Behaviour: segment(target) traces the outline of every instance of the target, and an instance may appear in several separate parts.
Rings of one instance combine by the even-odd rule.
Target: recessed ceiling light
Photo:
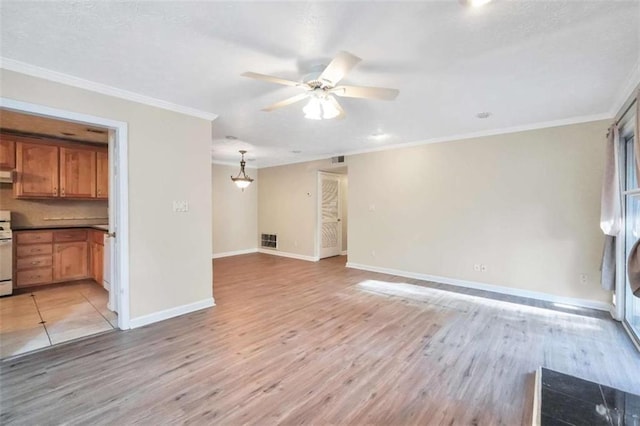
[[[475,7],[475,8],[483,6],[491,2],[493,0],[460,0],[460,1],[463,5],[468,6]]]
[[[299,154],[303,151],[299,150],[293,150],[289,152],[291,152],[291,153],[295,154]]]
[[[476,117],[480,119],[485,119],[491,116],[493,114],[490,112],[480,112],[476,114]]]
[[[224,139],[233,140],[237,140],[238,138],[232,135],[228,135],[224,137],[226,138]]]

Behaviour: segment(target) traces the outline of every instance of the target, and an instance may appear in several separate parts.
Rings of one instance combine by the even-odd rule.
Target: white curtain
[[[622,203],[620,183],[619,160],[619,133],[617,125],[614,123],[610,128],[607,137],[605,157],[605,163],[602,192],[601,197],[601,213],[600,226],[605,236],[605,242],[601,269],[602,273],[601,282],[603,288],[610,291],[615,291],[615,286],[616,266],[615,239],[620,234],[622,219]]]

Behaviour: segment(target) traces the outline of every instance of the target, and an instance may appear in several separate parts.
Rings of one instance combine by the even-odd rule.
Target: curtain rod
[[[637,102],[637,98],[634,98],[627,107],[621,115],[619,119],[615,121],[615,124],[618,125],[630,110]]]

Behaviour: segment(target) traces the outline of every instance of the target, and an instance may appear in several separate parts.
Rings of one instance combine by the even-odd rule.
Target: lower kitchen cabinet
[[[87,241],[80,242],[58,243],[54,245],[54,266],[53,270],[54,274],[54,280],[70,280],[88,277],[88,245]]]
[[[91,242],[91,260],[92,258],[91,267],[91,276],[98,284],[103,285],[104,246],[101,244],[95,242]]]
[[[14,231],[14,287],[28,287],[91,278],[103,286],[104,248],[103,244],[104,232],[93,229],[79,228],[75,229],[24,231]]]

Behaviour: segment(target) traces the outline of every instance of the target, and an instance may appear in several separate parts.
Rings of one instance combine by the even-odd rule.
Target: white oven
[[[12,280],[13,254],[12,242],[11,219],[10,211],[4,210],[0,210],[0,296],[11,295],[13,288]]]

